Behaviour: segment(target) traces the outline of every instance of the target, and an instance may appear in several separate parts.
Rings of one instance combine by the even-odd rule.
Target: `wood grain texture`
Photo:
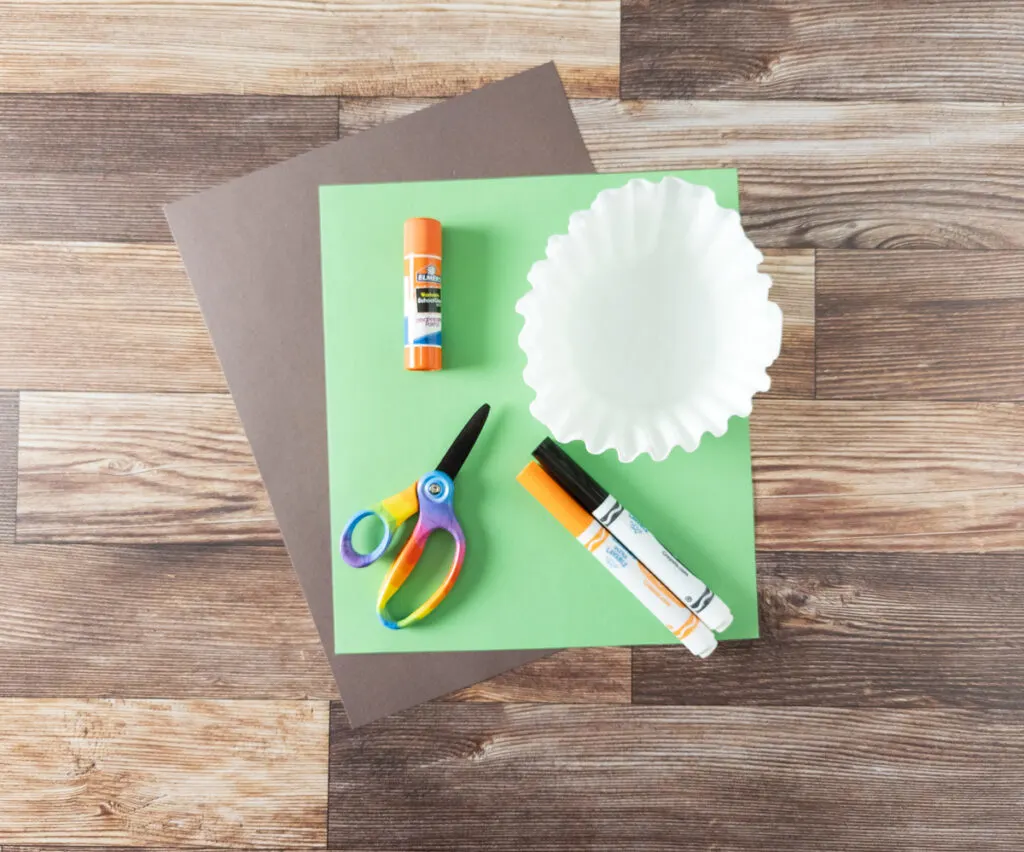
[[[364,3],[353,0],[301,3],[273,0],[256,4],[178,0],[115,5],[94,0],[78,4],[50,0],[28,4],[0,2],[6,34],[0,50],[0,91],[135,92],[323,95],[451,95],[554,59],[569,91],[579,96],[613,96],[618,93],[619,3],[614,0],[497,0],[481,3]]]
[[[301,153],[337,138],[337,100],[329,98],[14,95],[0,97],[0,240],[171,241],[162,210],[163,204]],[[38,4],[0,3],[0,19],[5,25],[3,44],[9,47],[12,15],[39,15]],[[96,14],[115,14],[106,3],[91,3]],[[0,57],[0,81],[10,66]],[[69,7],[67,18],[74,21],[77,13]]]
[[[0,543],[14,541],[16,522],[18,414],[18,394],[0,392]]]
[[[19,242],[0,245],[0,264],[10,285],[0,291],[0,387],[53,391],[178,391],[215,392],[226,390],[222,373],[178,253],[172,245],[128,243]],[[771,294],[785,313],[783,353],[771,370],[774,396],[812,397],[814,384],[814,253],[800,250],[768,250],[763,268],[776,281]]]
[[[991,555],[807,553],[760,554],[758,565],[762,637],[757,641],[724,643],[706,664],[697,664],[690,655],[670,649],[640,648],[634,649],[633,701],[642,704],[890,707],[920,708],[941,707],[1021,709],[1024,692],[1024,553]]]
[[[734,101],[687,102],[675,101],[622,102],[615,100],[573,100],[572,107],[597,171],[739,167],[743,224],[759,247],[792,247],[1013,249],[1024,247],[1024,108],[1019,104],[924,103],[920,104]],[[385,99],[342,99],[340,113],[342,136],[396,119],[436,101]]]
[[[281,543],[276,521],[231,400],[228,395],[23,393],[20,399],[20,413],[17,539],[22,542],[196,542]]]
[[[1019,48],[1024,30],[1024,7],[995,0],[932,0],[922,3],[839,2],[826,0],[623,0],[621,97],[883,99],[888,101],[1011,100],[1018,97],[1024,82],[1024,52]]]
[[[878,252],[825,251],[819,253],[817,304],[819,316],[817,376],[819,396],[830,398],[922,398],[946,400],[1024,400],[1024,252],[948,252],[944,251]]]
[[[413,98],[380,97],[376,98],[360,98],[340,97],[339,102],[339,134],[343,137],[357,133],[397,119],[442,102],[444,98],[431,98],[427,97]]]
[[[665,101],[630,102],[574,101],[573,109],[596,167],[602,172],[638,169],[739,167],[743,224],[759,247],[890,248],[1024,248],[1024,106],[1018,104],[923,104],[743,101],[695,102]]]
[[[815,253],[810,250],[767,250],[760,271],[771,275],[773,283],[769,297],[780,306],[783,312],[783,333],[781,354],[769,370],[772,381],[770,396],[814,398],[815,393]]]
[[[739,166],[744,223],[760,247],[941,248],[1024,248],[1024,106],[977,104],[879,104],[807,102],[633,102],[575,100],[572,105],[597,168],[602,171],[663,168]],[[339,132],[335,99],[187,97],[118,97],[0,96],[0,129],[7,143],[0,148],[0,239],[167,241],[169,237],[160,204],[326,142]],[[393,99],[362,101],[351,99],[341,104],[341,132],[353,132],[425,105]]]
[[[225,698],[337,698],[337,691],[306,604],[283,547],[151,547],[11,545],[0,547],[0,585],[3,589],[3,616],[0,620],[0,695],[20,697]]]
[[[225,381],[178,252],[173,245],[140,244],[20,242],[0,245],[0,265],[7,285],[0,292],[0,387],[39,390],[113,391],[225,391]]]
[[[631,699],[631,650],[627,648],[579,648],[563,650],[453,694],[447,700],[466,701],[541,702],[571,704],[628,704]]]
[[[758,398],[752,420],[752,433],[758,545],[765,550],[813,550],[978,552],[1024,550],[1024,418],[1021,405],[923,402],[862,402]],[[17,539],[21,542],[170,543],[279,542],[276,526],[229,398],[221,395],[155,394],[29,394],[21,400]]]
[[[222,373],[177,250],[169,245],[128,243],[19,242],[0,245],[0,264],[11,286],[0,290],[0,387],[64,391],[179,391],[214,392],[226,390]],[[783,354],[772,369],[774,395],[813,397],[814,343],[814,265],[811,251],[768,251],[763,269],[776,281],[772,294],[785,313]]]
[[[968,847],[1017,852],[1024,840],[1019,811],[1024,772],[1024,714],[1016,712],[921,711],[821,709],[600,707],[430,705],[351,731],[339,712],[332,715],[329,841],[340,848],[444,850],[667,850],[696,849],[890,851],[896,837],[901,848],[956,852]]]
[[[929,402],[853,402],[757,400],[751,426],[758,545],[759,549],[817,551],[924,551],[975,552],[1024,550],[1024,406],[1013,404],[960,404]]]
[[[324,846],[327,799],[328,702],[95,701],[3,699],[0,704],[0,838],[6,843],[132,846],[158,845],[177,846]]]
[[[73,697],[263,699],[338,699],[337,691],[306,604],[283,547],[31,545],[0,545],[0,584],[3,602],[0,623],[0,697]],[[567,650],[473,686],[445,699],[456,701],[518,701],[574,703],[629,703],[631,669],[629,648]]]

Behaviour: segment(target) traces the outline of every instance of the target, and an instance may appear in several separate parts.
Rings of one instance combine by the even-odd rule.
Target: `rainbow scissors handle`
[[[346,563],[354,567],[361,568],[370,565],[382,556],[389,547],[400,526],[420,509],[417,493],[417,482],[406,489],[362,511],[357,512],[347,523],[341,538],[341,554]],[[364,519],[375,516],[382,522],[384,528],[381,540],[373,550],[364,554],[357,551],[352,542],[355,529]]]
[[[381,585],[377,602],[377,614],[382,624],[392,629],[400,629],[424,618],[432,612],[451,590],[460,572],[465,556],[466,539],[454,512],[453,500],[454,486],[452,479],[442,471],[432,471],[408,488],[368,509],[356,513],[346,525],[341,537],[341,554],[346,562],[355,567],[365,567],[380,558],[390,545],[400,526],[418,511],[419,517],[410,537],[393,562]],[[405,617],[395,620],[386,609],[388,602],[409,577],[423,552],[429,537],[435,531],[448,531],[455,543],[455,553],[448,574],[443,582],[426,601]],[[384,531],[380,542],[369,553],[361,554],[353,546],[352,539],[356,526],[364,519],[375,515],[383,522]]]
[[[449,593],[459,575],[465,557],[466,541],[464,533],[454,513],[454,481],[479,436],[490,411],[490,406],[484,403],[466,422],[436,467],[408,488],[366,510],[358,512],[347,522],[341,537],[340,548],[342,558],[355,568],[365,567],[380,558],[390,546],[400,527],[418,512],[419,517],[408,540],[393,562],[381,585],[377,602],[377,615],[387,628],[399,629],[419,621],[431,613]],[[388,612],[388,603],[409,577],[423,553],[430,534],[439,530],[447,532],[454,538],[455,552],[447,577],[431,596],[406,617],[396,619]],[[355,529],[361,521],[372,516],[379,518],[384,528],[381,540],[366,554],[356,551],[352,540]]]

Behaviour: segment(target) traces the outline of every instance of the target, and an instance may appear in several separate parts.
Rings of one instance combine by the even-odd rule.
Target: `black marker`
[[[533,451],[533,456],[556,482],[620,542],[709,627],[716,632],[724,631],[731,623],[734,617],[727,605],[709,589],[707,585],[688,570],[627,510],[579,466],[551,438],[547,438]]]

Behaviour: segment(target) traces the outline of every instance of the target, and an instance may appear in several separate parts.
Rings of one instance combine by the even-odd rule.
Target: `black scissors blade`
[[[436,469],[445,474],[451,479],[455,479],[477,440],[487,419],[490,409],[489,404],[484,404],[474,413],[455,439],[438,465]]]

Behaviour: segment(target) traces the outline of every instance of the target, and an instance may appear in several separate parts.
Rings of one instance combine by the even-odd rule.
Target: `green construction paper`
[[[734,169],[321,187],[320,195],[336,653],[522,649],[679,643],[663,626],[514,479],[547,431],[528,412],[534,394],[521,379],[526,360],[516,341],[523,323],[514,303],[528,290],[527,271],[544,254],[548,236],[566,232],[570,213],[589,207],[600,190],[624,185],[630,178],[674,175],[711,188],[722,206],[738,209],[738,183]],[[645,456],[629,464],[619,463],[613,452],[591,457],[579,441],[565,449],[731,607],[736,619],[724,638],[752,638],[758,635],[750,445],[747,420],[734,417],[723,438],[706,437],[692,455],[677,448],[660,464]],[[374,611],[378,588],[397,546],[371,567],[354,570],[338,554],[339,536],[350,515],[404,488],[435,466],[464,422],[483,401],[493,406],[485,431],[456,481],[455,506],[469,543],[462,573],[449,597],[426,619],[398,632],[381,626]],[[444,226],[443,311],[444,370],[416,374],[403,369],[402,222],[413,216],[437,217]],[[453,548],[445,541],[432,545],[392,611],[404,615],[439,583]]]

